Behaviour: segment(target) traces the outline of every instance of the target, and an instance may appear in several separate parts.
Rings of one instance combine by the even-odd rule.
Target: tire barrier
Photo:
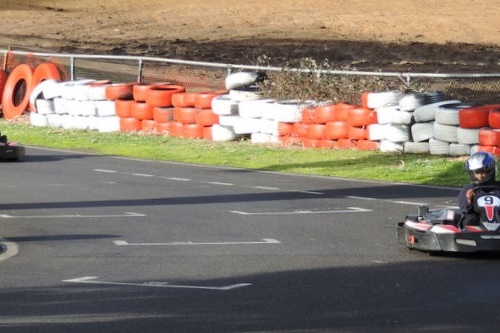
[[[113,83],[109,81],[84,80],[59,82],[56,76],[56,67],[47,65],[39,70],[38,84],[32,86],[28,103],[32,104],[30,118],[33,125],[66,128],[84,129],[104,131],[144,132],[193,139],[228,141],[247,139],[256,144],[267,144],[322,149],[343,149],[376,150],[391,153],[424,154],[459,156],[480,150],[492,152],[500,157],[500,105],[476,105],[463,103],[458,100],[446,100],[443,92],[431,92],[412,94],[397,91],[367,92],[360,95],[360,104],[292,100],[278,100],[265,97],[254,84],[255,75],[237,73],[226,81],[228,90],[202,91],[186,91],[185,86],[163,82],[151,83]],[[35,70],[27,65],[7,76],[2,98],[12,101],[4,117],[15,117],[27,108],[18,102],[26,103],[20,87],[24,84],[29,88]]]
[[[2,114],[5,119],[14,119],[22,115],[26,110],[29,104],[30,93],[29,88],[31,84],[34,68],[26,64],[20,64],[13,69],[9,74],[5,83],[2,96]]]

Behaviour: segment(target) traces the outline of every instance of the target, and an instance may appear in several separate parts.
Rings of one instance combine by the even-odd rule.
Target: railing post
[[[75,58],[76,57],[72,56],[70,58],[70,80],[73,81],[74,81],[75,77]]]
[[[137,82],[142,82],[143,65],[143,60],[144,59],[140,58],[138,60],[138,75]]]

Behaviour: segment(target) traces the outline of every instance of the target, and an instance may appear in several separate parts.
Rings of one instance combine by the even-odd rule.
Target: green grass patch
[[[2,133],[7,135],[10,141],[16,141],[28,146],[34,146],[154,160],[161,160],[220,166],[228,166],[259,170],[360,179],[380,180],[418,184],[439,185],[460,187],[469,181],[463,169],[465,157],[456,158],[445,156],[383,153],[379,151],[366,151],[304,148],[298,147],[284,148],[286,147],[253,144],[248,141],[226,142],[214,142],[205,140],[185,139],[160,135],[133,133],[101,133],[94,131],[85,131],[54,129],[43,127],[34,127],[24,123],[1,120]]]

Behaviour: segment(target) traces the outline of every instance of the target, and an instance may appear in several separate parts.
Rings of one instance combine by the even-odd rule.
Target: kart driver
[[[496,185],[500,188],[500,182],[496,181],[497,164],[495,158],[492,154],[485,152],[477,152],[472,154],[471,154],[465,164],[465,168],[472,182],[472,183],[463,187],[460,192],[458,198],[458,204],[462,213],[462,217],[460,223],[460,227],[463,227],[467,225],[479,225],[479,214],[474,211],[473,199],[475,194],[472,188],[482,185]]]

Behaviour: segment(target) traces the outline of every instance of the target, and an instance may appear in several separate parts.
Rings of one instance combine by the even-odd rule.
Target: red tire
[[[37,85],[46,80],[52,79],[57,81],[61,81],[61,75],[58,68],[55,64],[51,63],[43,63],[35,67],[33,73],[31,83],[29,89],[29,95]],[[30,110],[36,111],[36,106],[30,104]]]
[[[337,141],[335,140],[323,139],[322,141],[321,139],[320,146],[321,148],[325,148],[330,149],[337,148]]]
[[[23,114],[29,105],[29,99],[30,95],[28,90],[31,84],[34,68],[26,64],[22,64],[15,67],[9,75],[6,81],[2,97],[2,110],[4,118],[9,119],[13,119]]]
[[[370,118],[373,111],[372,110],[367,108],[358,107],[356,108],[348,109],[347,114],[347,122],[352,126],[364,126],[368,125],[374,121]]]
[[[500,145],[500,129],[487,128],[483,128],[479,130],[478,139],[479,145],[484,146],[496,146]]]
[[[348,126],[347,122],[341,121],[333,121],[335,122],[330,122],[326,123],[325,128],[325,138],[335,140],[343,138],[348,138]]]
[[[337,141],[337,147],[340,149],[356,149],[357,147],[357,142],[354,140],[349,139],[345,138],[342,138]]]
[[[120,131],[125,132],[133,132],[142,130],[142,125],[141,121],[135,118],[134,118],[128,117],[130,118],[120,118]]]
[[[202,139],[203,137],[203,132],[204,126],[203,126],[199,124],[192,123],[190,124],[184,124],[182,132],[182,137],[187,138],[193,138]]]
[[[287,123],[279,122],[278,125],[278,136],[288,136],[293,134],[293,123]]]
[[[2,97],[6,82],[8,77],[8,73],[6,71],[2,70],[0,70],[0,105],[2,102]]]
[[[124,100],[118,99],[116,100],[115,101],[115,111],[117,116],[121,118],[127,118],[132,117],[132,105],[136,102],[133,100]]]
[[[361,150],[365,150],[374,151],[379,149],[380,145],[381,144],[377,141],[367,140],[362,139],[357,141],[357,149]]]
[[[146,91],[146,103],[152,106],[165,107],[169,107],[173,106],[172,103],[172,96],[174,93],[185,92],[185,87],[178,85],[166,84],[157,85],[152,87]]]
[[[324,124],[310,124],[308,128],[308,138],[311,139],[321,140],[325,138],[325,129],[326,125]]]
[[[301,122],[304,124],[314,124],[315,122],[315,109],[313,108],[306,108],[302,110],[302,117]]]
[[[185,92],[179,92],[181,93],[176,93],[172,94],[172,106],[177,107],[186,107],[191,106],[184,101],[187,93]]]
[[[133,87],[138,83],[121,83],[117,84],[112,84],[106,87],[105,95],[107,100],[111,100],[114,101],[118,99],[128,100],[133,99]]]
[[[211,126],[219,123],[219,115],[213,113],[212,109],[202,109],[197,113],[195,115],[195,122],[203,126]]]
[[[321,148],[321,142],[322,140],[315,139],[303,138],[302,141],[304,147],[309,148]]]
[[[156,133],[165,135],[169,135],[170,134],[170,130],[171,122],[169,121],[165,122],[156,122]]]
[[[488,115],[488,126],[492,128],[500,129],[500,107],[497,108],[489,110]]]
[[[192,107],[187,107],[185,108],[174,108],[174,120],[179,122],[183,124],[192,124],[196,123],[196,115],[199,111],[200,110]]]
[[[141,121],[141,130],[145,132],[156,132],[156,123],[154,120],[150,119],[145,119]]]
[[[146,100],[146,94],[147,90],[154,86],[155,84],[138,83],[133,86],[132,94],[133,92],[133,99],[138,102],[145,102]]]
[[[357,140],[368,139],[368,131],[366,127],[361,127],[349,126],[348,129],[348,138],[352,140]]]
[[[180,122],[176,121],[172,121],[170,124],[170,135],[176,137],[181,137],[183,134],[183,128],[184,124]]]
[[[298,122],[299,123],[294,123],[293,128],[293,133],[298,137],[308,137],[308,128],[310,125],[311,124],[306,124]]]
[[[157,122],[169,122],[173,120],[173,108],[167,107],[153,107],[153,119]]]
[[[489,112],[488,108],[478,107],[474,107],[472,108],[460,109],[458,113],[459,121],[459,126],[462,128],[471,129],[478,128],[487,127],[489,122],[488,118]]]
[[[212,126],[207,126],[203,128],[203,139],[211,141],[213,139],[212,132]]]
[[[154,116],[153,111],[153,107],[147,103],[143,102],[139,102],[135,101],[131,106],[131,116],[134,118],[141,120],[153,120]]]
[[[315,123],[321,124],[325,124],[328,122],[336,121],[337,120],[335,115],[336,105],[334,104],[328,104],[330,105],[325,105],[316,107],[314,110],[314,119]]]
[[[224,93],[227,93],[224,91],[214,91],[210,92],[200,93],[195,94],[195,104],[194,106],[199,109],[211,109],[212,99]]]

